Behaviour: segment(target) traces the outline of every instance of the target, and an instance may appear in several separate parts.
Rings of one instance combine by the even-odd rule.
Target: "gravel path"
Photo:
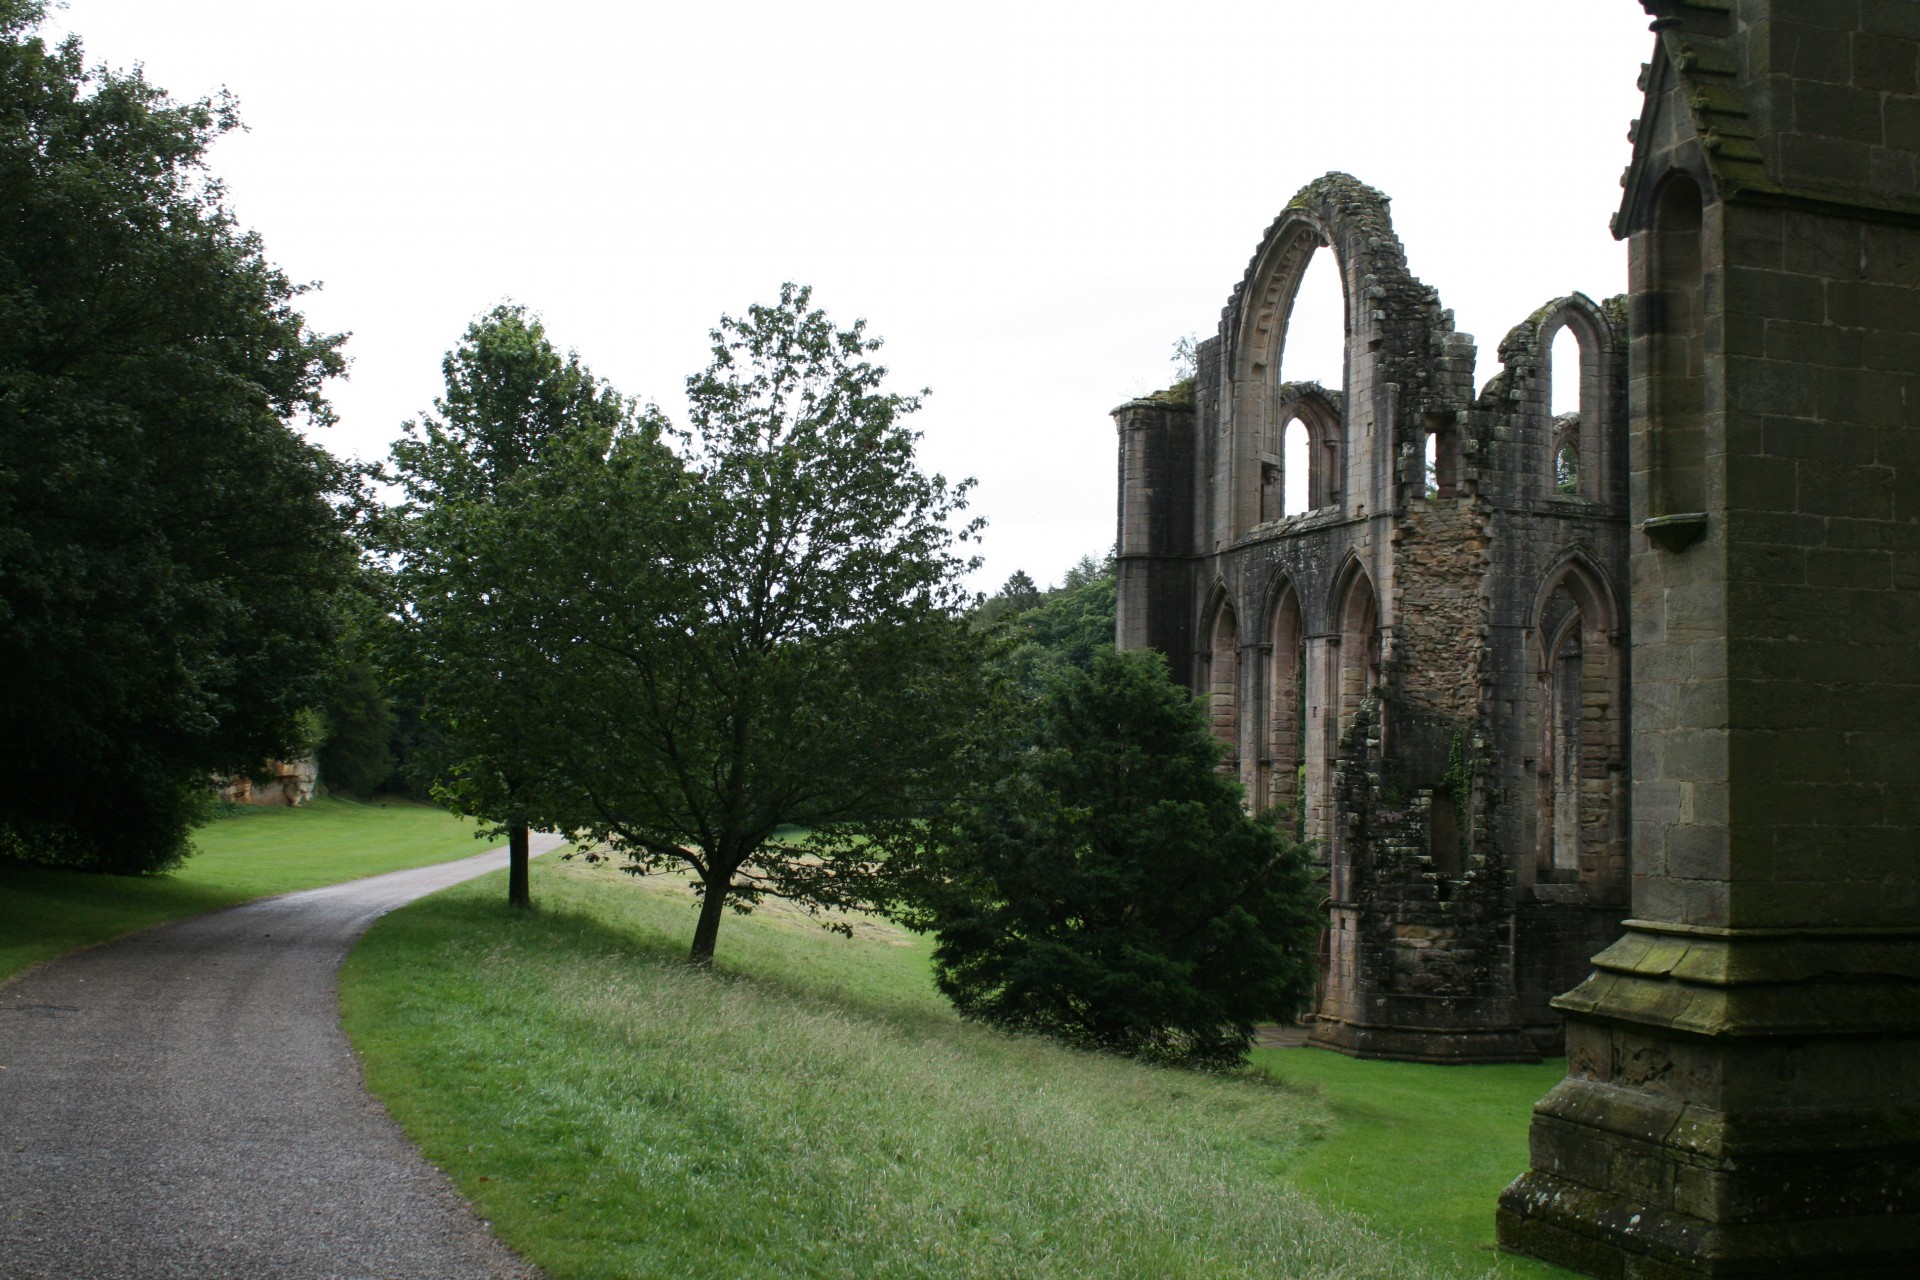
[[[155,928],[43,965],[0,987],[0,1278],[7,1280],[502,1280],[537,1275],[498,1242],[364,1089],[357,1060],[338,1025],[336,970],[355,939],[380,915],[428,893],[505,865],[504,849],[460,861],[291,894]],[[559,840],[535,836],[534,850],[544,852]]]

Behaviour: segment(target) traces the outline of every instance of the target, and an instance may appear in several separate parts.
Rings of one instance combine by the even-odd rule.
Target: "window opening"
[[[1293,418],[1286,424],[1283,435],[1282,468],[1284,472],[1284,503],[1282,515],[1295,515],[1311,509],[1310,488],[1310,474],[1311,468],[1309,435],[1305,425],[1299,418]]]
[[[1458,475],[1460,467],[1458,446],[1453,415],[1448,412],[1425,415],[1421,485],[1421,494],[1428,498],[1452,498],[1457,496]]]
[[[1571,437],[1577,435],[1579,424],[1577,415],[1569,415],[1573,421],[1559,423],[1556,431],[1557,445],[1554,457],[1554,487],[1556,494],[1563,496],[1579,496],[1579,463],[1577,445]]]
[[[1453,793],[1447,785],[1432,788],[1429,815],[1429,851],[1435,871],[1445,875],[1458,876],[1463,868],[1463,863],[1459,817]]]
[[[1329,247],[1321,246],[1311,255],[1296,291],[1288,320],[1281,360],[1281,382],[1316,382],[1332,390],[1344,387],[1346,322],[1345,301],[1337,259]]]
[[[1553,795],[1552,863],[1556,868],[1575,869],[1579,866],[1580,790],[1582,767],[1582,676],[1583,656],[1579,625],[1576,621],[1555,653],[1552,677],[1553,707],[1552,766],[1554,778]]]
[[[1557,418],[1566,414],[1580,415],[1582,408],[1582,352],[1578,337],[1571,327],[1563,325],[1556,333],[1549,349],[1548,374],[1550,389],[1549,414]]]

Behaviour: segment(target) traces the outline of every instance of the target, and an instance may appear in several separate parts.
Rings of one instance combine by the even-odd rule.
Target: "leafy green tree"
[[[997,593],[981,601],[972,616],[975,627],[987,627],[1042,603],[1043,595],[1032,577],[1023,570],[1016,570]]]
[[[331,790],[368,797],[380,789],[393,773],[396,763],[391,747],[396,721],[374,662],[358,652],[342,662],[328,690],[324,710],[326,735],[317,752],[321,782]]]
[[[953,528],[966,489],[916,469],[915,436],[903,423],[919,400],[888,391],[862,322],[837,329],[802,287],[784,286],[778,303],[720,320],[708,369],[688,379],[691,421],[673,453],[643,433],[624,438],[603,462],[583,451],[574,466],[531,478],[524,503],[522,573],[551,588],[527,617],[557,682],[552,701],[569,777],[592,806],[584,827],[641,872],[684,866],[702,895],[690,955],[696,965],[711,962],[722,914],[777,895],[817,907],[864,903],[885,850],[918,839],[931,806],[954,792],[986,642],[966,624],[956,543],[975,527]]]
[[[591,374],[574,353],[561,354],[550,342],[539,319],[522,306],[504,303],[473,322],[442,364],[446,391],[433,412],[408,423],[392,450],[393,469],[406,497],[385,520],[386,543],[394,558],[398,624],[391,649],[397,678],[436,737],[439,769],[433,791],[456,810],[494,822],[510,839],[509,902],[530,906],[529,823],[536,810],[549,815],[565,808],[550,793],[567,789],[555,768],[548,669],[531,642],[532,619],[517,607],[522,597],[543,587],[517,578],[502,549],[526,475],[548,465],[550,453],[604,455],[616,437],[632,429],[638,412],[631,402]]]
[[[229,98],[178,103],[135,71],[86,70],[77,38],[50,48],[35,32],[45,8],[38,0],[0,0],[0,670],[0,854],[123,873],[162,869],[184,856],[212,774],[241,772],[298,745],[300,710],[319,704],[337,619],[333,602],[356,565],[346,508],[356,475],[298,434],[295,424],[330,421],[321,384],[341,369],[340,336],[314,335],[294,306],[300,290],[267,261],[259,238],[239,227],[204,164],[210,143],[239,124]]]
[[[969,803],[953,806],[942,816],[928,858],[903,877],[907,923],[936,932],[935,973],[938,986],[969,1016],[1103,1050],[1205,1066],[1228,1065],[1243,1057],[1258,1021],[1290,1016],[1311,990],[1313,948],[1321,923],[1317,888],[1305,849],[1286,839],[1271,820],[1245,814],[1239,785],[1216,771],[1220,751],[1195,700],[1169,680],[1159,654],[1096,651],[1088,668],[1056,667],[1028,734],[1014,740]]]
[[[1001,658],[1019,686],[1030,696],[1037,696],[1048,687],[1063,665],[1089,670],[1096,650],[1113,644],[1116,627],[1117,598],[1115,573],[1111,560],[1103,563],[1086,556],[1069,569],[1061,584],[1039,596],[1031,606],[1010,614],[1001,624],[1012,642]]]

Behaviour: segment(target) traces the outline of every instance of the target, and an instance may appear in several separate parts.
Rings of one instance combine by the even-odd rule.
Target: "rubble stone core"
[[[1526,1061],[1560,1049],[1561,1017],[1549,1001],[1587,975],[1590,957],[1618,937],[1627,902],[1625,578],[1628,530],[1624,303],[1562,296],[1516,326],[1500,345],[1501,372],[1476,393],[1474,339],[1457,332],[1436,291],[1410,275],[1382,193],[1335,172],[1303,188],[1268,229],[1213,338],[1200,345],[1192,404],[1152,397],[1119,407],[1118,644],[1164,651],[1177,678],[1211,699],[1213,728],[1255,808],[1282,807],[1324,857],[1331,902],[1312,1042],[1357,1055],[1433,1061]],[[1293,301],[1311,256],[1324,249],[1337,265],[1346,301],[1342,386],[1281,381]],[[1553,339],[1565,329],[1579,341],[1574,367],[1552,368]],[[1306,510],[1285,510],[1289,466],[1305,470]],[[1578,412],[1553,415],[1552,378],[1578,388]]]
[[[1657,38],[1615,232],[1630,243],[1633,918],[1587,980],[1554,1004],[1567,1016],[1568,1077],[1535,1110],[1530,1167],[1500,1198],[1501,1245],[1606,1278],[1920,1275],[1920,503],[1920,4],[1907,0],[1644,0]]]

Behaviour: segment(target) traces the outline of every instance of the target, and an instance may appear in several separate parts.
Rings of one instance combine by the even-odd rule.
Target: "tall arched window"
[[[1579,336],[1571,325],[1562,325],[1554,335],[1548,350],[1546,373],[1549,389],[1548,411],[1552,424],[1552,433],[1548,443],[1551,469],[1550,491],[1560,496],[1580,496],[1582,492],[1580,451],[1583,437],[1583,416],[1594,408],[1586,403],[1585,386],[1588,372]]]
[[[1239,777],[1238,662],[1239,656],[1236,621],[1231,606],[1222,602],[1216,612],[1211,633],[1206,673],[1210,720],[1213,731],[1225,748],[1221,771]]]
[[[1556,417],[1569,413],[1579,414],[1582,410],[1582,351],[1578,335],[1571,327],[1563,325],[1553,336],[1548,352],[1549,414]]]
[[[1283,435],[1283,461],[1285,477],[1284,514],[1293,515],[1310,510],[1313,504],[1310,495],[1311,467],[1309,434],[1306,425],[1296,416],[1287,422]]]
[[[1377,602],[1371,581],[1364,572],[1356,571],[1347,589],[1340,613],[1340,643],[1337,734],[1344,731],[1360,709],[1361,702],[1381,680],[1381,652]]]
[[[1274,611],[1268,687],[1270,691],[1267,802],[1273,806],[1284,807],[1291,815],[1290,827],[1298,837],[1305,834],[1306,657],[1299,599],[1292,587],[1286,587]]]
[[[1539,867],[1586,879],[1606,875],[1615,846],[1621,843],[1618,785],[1619,718],[1607,598],[1591,575],[1574,564],[1565,569],[1537,608],[1537,722],[1539,730],[1535,771],[1539,781],[1536,835]]]
[[[1329,244],[1334,239],[1315,212],[1293,208],[1275,225],[1257,257],[1224,366],[1232,396],[1228,410],[1232,427],[1231,496],[1222,513],[1226,518],[1225,536],[1236,538],[1265,523],[1340,504],[1346,448],[1343,425],[1349,319],[1345,273],[1350,267]],[[1289,426],[1297,417],[1304,429],[1304,451]]]
[[[1313,252],[1303,272],[1286,325],[1286,335],[1278,378],[1279,383],[1315,382],[1330,389],[1341,389],[1345,385],[1346,308],[1338,261],[1331,249],[1323,245]]]

